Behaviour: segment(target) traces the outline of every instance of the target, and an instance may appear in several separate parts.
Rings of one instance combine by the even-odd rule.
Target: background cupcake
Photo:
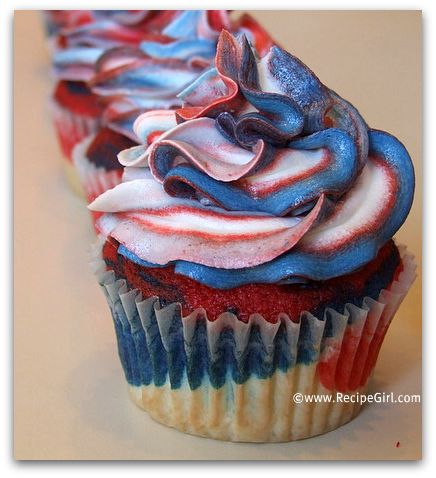
[[[189,11],[176,15],[162,30],[161,37],[144,41],[137,48],[129,47],[111,48],[101,55],[95,65],[93,74],[86,85],[102,107],[99,130],[78,143],[73,154],[73,162],[80,177],[80,181],[89,203],[103,192],[119,183],[123,169],[117,159],[117,152],[141,142],[133,131],[133,122],[141,113],[151,110],[159,110],[159,131],[155,131],[144,140],[148,144],[157,136],[175,125],[173,115],[168,116],[165,112],[182,106],[182,101],[177,95],[211,66],[214,60],[219,31],[223,28],[230,28],[240,34],[245,31],[253,44],[264,50],[271,45],[272,41],[265,31],[248,15],[243,15],[235,21],[231,20],[226,11]]]
[[[53,11],[46,14],[53,54],[53,69],[57,82],[53,92],[51,106],[55,125],[62,151],[66,160],[65,165],[68,175],[75,190],[82,193],[80,183],[71,164],[71,157],[73,146],[89,135],[96,132],[100,126],[103,109],[98,97],[89,89],[87,82],[95,73],[95,66],[98,59],[106,50],[119,46],[137,46],[143,41],[158,42],[167,42],[173,39],[164,33],[175,22],[179,29],[188,28],[192,20],[182,11],[111,11]],[[221,13],[211,13],[219,18]]]
[[[259,60],[246,40],[238,41],[226,32],[220,36],[215,66],[180,95],[187,104],[173,113],[177,125],[150,144],[121,152],[120,161],[126,166],[123,183],[96,199],[89,208],[107,213],[96,223],[106,240],[98,252],[103,260],[96,263],[97,274],[112,310],[120,356],[133,399],[157,420],[186,432],[233,441],[286,441],[304,438],[334,429],[352,419],[360,409],[359,404],[294,404],[291,397],[297,392],[331,395],[339,391],[353,395],[365,391],[391,319],[414,278],[413,259],[390,240],[407,216],[413,199],[414,179],[413,166],[403,145],[390,134],[369,129],[355,108],[319,82],[316,76],[296,58],[276,46]],[[141,139],[152,132],[153,111],[135,121],[135,132]]]
[[[68,178],[75,191],[84,194],[71,162],[72,148],[85,137],[97,131],[100,124],[103,107],[100,103],[98,97],[87,87],[87,82],[93,74],[96,61],[107,49],[121,45],[138,45],[145,37],[150,36],[145,25],[146,15],[135,15],[136,22],[125,22],[125,17],[109,11],[102,13],[74,11],[67,14],[62,11],[47,14],[49,21],[49,31],[54,31],[50,37],[53,53],[53,68],[56,82],[52,96],[51,107],[54,123],[63,156]]]
[[[226,10],[159,11],[126,11],[120,10],[84,11],[80,10],[62,11],[45,11],[45,19],[50,48],[53,54],[53,68],[57,82],[52,95],[51,108],[68,178],[75,191],[91,200],[105,189],[115,184],[121,170],[112,153],[121,144],[126,147],[126,141],[134,136],[127,122],[126,114],[137,114],[150,108],[180,106],[180,102],[174,95],[209,66],[214,57],[217,37],[222,28],[246,33],[262,49],[268,48],[271,43],[269,36],[249,15],[243,15],[235,21],[231,20]],[[91,158],[86,158],[87,144],[100,142],[109,141],[107,158],[93,162],[95,147],[90,154]],[[78,178],[76,170],[72,166],[72,153],[74,146],[84,140],[84,144],[79,149],[80,162],[79,173],[82,177]],[[122,115],[123,128],[115,132],[107,130],[114,122],[113,111]],[[106,51],[122,46],[126,48],[120,52],[110,52],[109,59],[103,56]],[[105,128],[101,138],[89,138],[101,128]],[[95,93],[90,87],[89,80],[95,85],[102,83]],[[135,84],[127,77],[134,68]],[[127,131],[127,139],[117,137]],[[108,106],[111,102],[109,113],[105,112]]]

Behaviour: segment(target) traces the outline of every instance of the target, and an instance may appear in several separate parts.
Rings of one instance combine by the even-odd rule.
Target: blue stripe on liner
[[[300,341],[297,345],[288,342],[285,326],[281,325],[275,337],[272,352],[266,349],[257,326],[252,326],[247,346],[240,356],[236,351],[234,333],[232,329],[223,329],[219,336],[215,354],[211,357],[208,342],[205,319],[199,319],[193,337],[188,344],[184,342],[181,318],[175,314],[167,334],[165,349],[158,327],[156,317],[152,317],[152,323],[141,331],[134,331],[122,325],[129,322],[121,308],[112,308],[120,360],[128,383],[135,386],[148,385],[153,382],[156,386],[162,386],[168,378],[172,389],[179,389],[186,378],[192,390],[200,387],[206,376],[214,388],[220,389],[229,378],[238,384],[244,383],[251,377],[268,380],[277,370],[285,372],[297,364],[309,365],[319,358],[319,338],[314,335],[307,320],[302,319]]]
[[[266,348],[257,325],[252,325],[246,345],[243,350],[236,350],[235,334],[231,328],[224,328],[218,337],[212,354],[208,338],[205,318],[198,317],[189,340],[184,339],[180,305],[169,305],[170,309],[166,309],[159,325],[157,314],[163,314],[155,311],[153,299],[146,301],[143,306],[139,305],[142,321],[137,310],[134,314],[127,317],[120,301],[113,303],[109,301],[114,322],[120,358],[128,383],[136,386],[153,384],[160,386],[169,381],[172,389],[180,388],[186,380],[192,390],[201,386],[206,378],[215,388],[221,388],[228,379],[238,384],[244,383],[251,377],[267,379],[277,371],[286,372],[297,364],[309,365],[317,360],[322,346],[321,333],[326,337],[333,338],[341,336],[345,323],[329,311],[331,307],[341,313],[345,303],[352,303],[360,307],[364,296],[375,297],[392,281],[393,274],[398,264],[398,253],[396,249],[383,264],[377,277],[372,278],[357,297],[354,292],[352,297],[341,297],[322,304],[312,312],[315,317],[324,317],[325,327],[321,328],[319,321],[306,315],[301,316],[299,332],[288,334],[285,325],[280,324],[271,345]]]

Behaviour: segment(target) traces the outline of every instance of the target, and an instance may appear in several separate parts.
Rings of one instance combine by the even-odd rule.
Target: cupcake
[[[117,159],[117,154],[128,147],[141,142],[133,130],[133,122],[142,112],[158,110],[159,122],[158,132],[155,114],[152,134],[143,139],[148,146],[154,138],[176,125],[173,114],[166,111],[182,107],[183,102],[177,95],[213,66],[219,32],[224,27],[228,27],[235,31],[247,33],[253,44],[263,50],[272,44],[271,39],[251,17],[244,15],[232,23],[226,11],[189,11],[179,15],[163,29],[163,34],[174,36],[171,42],[167,36],[165,41],[143,41],[138,48],[124,46],[110,49],[100,56],[94,67],[94,72],[87,83],[88,88],[98,99],[103,108],[99,130],[77,143],[72,155],[73,163],[80,178],[81,185],[89,203],[104,191],[120,183],[123,168]]]
[[[52,95],[51,110],[69,181],[75,191],[89,199],[102,191],[92,187],[93,182],[100,184],[112,184],[113,172],[118,166],[108,171],[109,178],[89,177],[89,167],[83,179],[83,167],[78,174],[72,163],[73,148],[83,140],[87,143],[91,141],[89,136],[96,134],[102,126],[111,128],[112,120],[108,125],[104,121],[106,107],[115,94],[117,105],[112,105],[112,111],[118,111],[119,103],[138,114],[148,108],[180,106],[180,101],[174,96],[213,62],[219,32],[223,27],[235,32],[237,28],[255,39],[259,48],[264,49],[272,45],[269,36],[250,16],[244,15],[234,23],[226,10],[194,11],[169,10],[163,11],[124,11],[104,10],[100,11],[51,11],[46,13],[46,22],[53,54],[53,71],[57,82]],[[132,79],[125,81],[128,74],[134,74],[136,83],[132,89]],[[172,83],[173,93],[168,98],[168,83]],[[104,55],[110,50],[109,61]],[[127,112],[123,109],[123,122]],[[119,48],[120,53],[110,51]],[[167,94],[163,99],[161,90]],[[134,135],[130,129],[128,137]],[[122,101],[128,95],[129,101]],[[137,79],[141,73],[143,78]]]
[[[88,24],[104,20],[115,20],[119,25],[130,26],[139,26],[150,19],[154,12],[146,10],[44,10],[43,14],[46,32],[47,36],[56,48],[61,48],[62,44],[59,40],[58,35],[67,29],[76,28]]]
[[[297,440],[327,432],[349,422],[361,409],[355,396],[366,392],[387,328],[415,276],[413,257],[391,239],[408,215],[413,200],[414,174],[412,162],[404,146],[390,134],[369,128],[355,108],[326,86],[299,60],[276,45],[263,54],[256,52],[246,37],[236,38],[224,30],[219,39],[215,65],[179,94],[185,104],[171,113],[175,125],[148,145],[146,138],[159,130],[159,112],[148,111],[137,118],[133,127],[142,144],[121,152],[118,159],[125,167],[122,183],[95,199],[88,208],[104,214],[96,222],[102,238],[95,250],[95,271],[111,310],[121,362],[133,401],[159,422],[187,433],[229,441],[274,442]],[[297,393],[327,396],[318,403],[293,401]],[[339,392],[354,397],[349,402],[327,403]]]
[[[98,96],[91,91],[87,83],[94,73],[95,65],[98,59],[107,49],[122,45],[138,45],[144,39],[149,37],[142,23],[125,25],[116,17],[102,13],[98,15],[88,12],[87,16],[77,14],[63,15],[59,13],[55,18],[61,17],[64,21],[52,37],[53,63],[53,71],[56,82],[52,95],[50,104],[55,128],[58,138],[68,178],[75,191],[83,195],[79,179],[72,165],[72,151],[75,145],[87,136],[96,132],[100,126],[103,109]],[[75,19],[74,23],[71,17]],[[68,21],[72,22],[71,26]]]

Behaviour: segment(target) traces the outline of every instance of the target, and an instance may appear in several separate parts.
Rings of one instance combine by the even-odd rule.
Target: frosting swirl
[[[53,56],[54,71],[56,78],[77,81],[88,81],[94,74],[94,66],[103,53],[113,48],[124,46],[146,49],[151,46],[155,49],[147,56],[161,58],[165,55],[160,49],[171,48],[174,54],[178,53],[180,49],[186,48],[186,42],[190,42],[191,51],[199,52],[213,57],[215,49],[215,44],[218,34],[209,23],[209,19],[217,16],[223,19],[221,28],[227,25],[226,11],[213,11],[209,13],[205,11],[195,11],[196,18],[188,11],[158,11],[154,12],[142,11],[125,12],[121,11],[102,11],[101,13],[89,12],[88,21],[75,22],[60,29],[56,35],[58,47]]]
[[[102,232],[115,238],[122,244],[120,251],[133,260],[150,266],[175,265],[175,272],[217,288],[228,288],[250,283],[278,283],[327,279],[350,273],[373,259],[379,250],[396,232],[407,216],[413,199],[414,175],[412,163],[404,145],[387,133],[369,129],[355,108],[324,85],[301,61],[276,45],[260,57],[245,37],[237,39],[224,30],[220,36],[214,68],[208,70],[178,95],[185,103],[175,111],[150,111],[138,117],[134,125],[135,133],[144,144],[121,152],[118,159],[125,167],[123,183],[101,195],[89,206],[92,210],[106,212],[97,225]]]
[[[221,29],[244,32],[263,50],[271,45],[271,38],[250,16],[244,15],[236,21],[231,21],[227,10],[208,10],[118,11],[105,10],[101,11],[55,11],[46,13],[54,47],[53,61],[55,78],[76,81],[87,81],[94,75],[93,68],[98,58],[109,49],[124,46],[137,48],[150,58],[188,60],[197,59],[210,64],[215,55],[217,38]]]
[[[151,16],[153,12],[146,10],[46,10],[43,12],[45,21],[47,33],[49,35],[54,35],[58,34],[64,30],[95,22],[102,19],[111,19],[122,25],[137,25],[144,21],[146,18]]]
[[[65,22],[69,19],[72,25],[66,25],[58,32],[59,42],[63,46],[54,56],[54,73],[59,80],[83,81],[99,99],[105,108],[102,119],[103,124],[135,141],[136,137],[133,131],[133,122],[140,113],[152,109],[167,110],[182,106],[182,99],[177,97],[178,93],[213,65],[219,33],[223,28],[245,33],[263,51],[272,44],[271,38],[250,16],[244,15],[232,22],[226,10],[195,10],[189,11],[132,11],[128,12],[116,11],[88,12],[88,17],[84,21],[80,11],[70,15],[61,15]]]

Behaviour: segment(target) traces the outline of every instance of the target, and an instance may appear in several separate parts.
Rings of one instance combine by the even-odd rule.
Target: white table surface
[[[421,452],[421,405],[375,404],[367,406],[353,422],[326,435],[290,444],[234,444],[189,436],[157,424],[128,400],[122,371],[117,356],[114,332],[105,300],[87,264],[89,247],[94,238],[91,222],[83,203],[70,192],[66,184],[46,104],[51,85],[48,73],[49,61],[45,46],[39,14],[35,12],[19,12],[15,14],[14,139],[15,260],[14,375],[14,451],[16,459],[109,459],[132,460],[155,459],[275,460],[358,459],[418,459]],[[416,12],[255,12],[256,16],[272,31],[280,42],[313,68],[324,82],[355,104],[372,126],[388,130],[402,139],[413,157],[417,171],[417,193],[412,213],[397,237],[413,251],[420,264],[421,252],[421,37],[420,14]],[[418,278],[394,320],[381,351],[373,383],[373,390],[403,394],[421,393],[421,282]]]

